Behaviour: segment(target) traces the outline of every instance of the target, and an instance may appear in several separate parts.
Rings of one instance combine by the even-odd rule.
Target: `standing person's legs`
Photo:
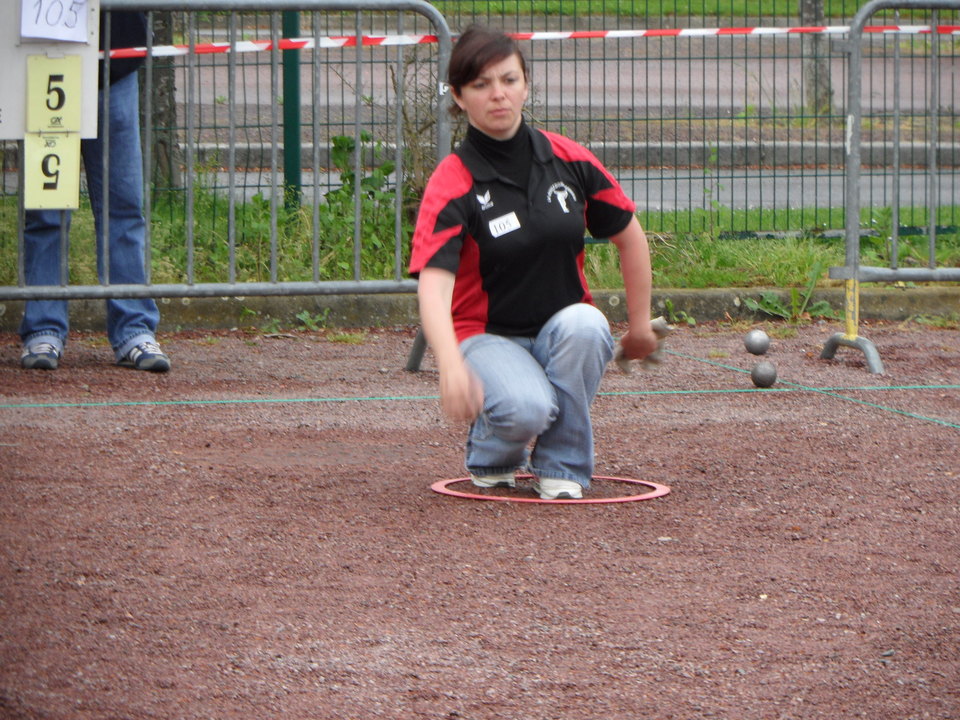
[[[537,477],[575,481],[585,489],[589,487],[594,465],[594,446],[590,408],[606,368],[613,355],[614,343],[606,317],[595,306],[579,303],[568,307],[555,314],[539,333],[532,348],[532,354],[543,367],[546,376],[553,388],[558,410],[556,420],[539,435],[531,458],[530,469]]]
[[[27,300],[19,330],[24,349],[21,364],[29,369],[56,369],[67,339],[69,322],[67,300]],[[68,233],[71,214],[55,210],[33,210],[25,212],[24,238],[24,272],[26,285],[60,285],[61,237],[61,218]]]
[[[109,221],[108,225],[109,279],[110,284],[141,284],[146,281],[145,262],[145,220],[143,214],[143,171],[140,138],[138,80],[135,72],[110,85],[109,120]],[[107,336],[119,362],[136,346],[145,342],[154,342],[160,313],[153,298],[107,299]],[[102,90],[100,94],[101,125],[99,138],[82,141],[82,151],[97,234],[98,265],[101,281],[105,278],[103,244],[103,154],[105,150],[102,131],[104,99]]]

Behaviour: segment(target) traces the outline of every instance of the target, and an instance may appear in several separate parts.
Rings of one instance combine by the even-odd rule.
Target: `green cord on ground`
[[[782,388],[747,388],[688,390],[658,390],[603,392],[598,395],[610,397],[632,396],[699,395],[746,393],[760,392],[764,393],[805,392],[815,393],[895,414],[960,430],[959,424],[910,412],[841,394],[847,392],[905,391],[910,390],[960,390],[960,385],[923,385],[839,387],[817,388],[781,380]],[[113,407],[229,405],[262,404],[306,403],[386,402],[439,400],[438,395],[396,396],[350,397],[201,400],[137,401],[38,403],[14,403],[0,404],[0,410],[33,409],[96,408]],[[749,373],[749,371],[710,360],[668,350],[667,353],[676,357],[694,361],[741,373]]]

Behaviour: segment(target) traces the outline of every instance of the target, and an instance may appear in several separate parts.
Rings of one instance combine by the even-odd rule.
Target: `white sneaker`
[[[539,493],[540,498],[549,500],[556,499],[582,499],[582,487],[578,482],[562,479],[540,478],[538,482],[534,484],[535,491]]]
[[[470,475],[472,483],[477,487],[486,488],[495,488],[502,487],[515,488],[516,481],[514,472],[505,473],[485,476],[480,476]]]

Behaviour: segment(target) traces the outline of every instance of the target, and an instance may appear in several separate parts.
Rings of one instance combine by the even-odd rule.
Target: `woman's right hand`
[[[456,422],[472,422],[481,412],[483,405],[483,393],[482,384],[469,368],[460,350],[453,323],[451,309],[455,278],[454,273],[438,268],[423,268],[420,274],[418,289],[419,306],[423,330],[436,358],[440,383],[441,407],[445,416]]]
[[[472,422],[480,413],[483,407],[484,396],[481,382],[462,360],[450,367],[441,369],[440,374],[440,387],[441,405],[444,415],[454,422]]]

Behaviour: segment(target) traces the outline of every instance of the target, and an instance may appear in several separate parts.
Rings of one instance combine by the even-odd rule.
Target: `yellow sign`
[[[26,118],[25,133],[79,132],[81,128],[82,106],[82,59],[78,54],[52,58],[45,55],[32,55],[27,57]]]
[[[23,196],[25,209],[77,209],[79,205],[80,163],[80,133],[59,133],[43,134],[27,133],[24,138],[24,179]]]

